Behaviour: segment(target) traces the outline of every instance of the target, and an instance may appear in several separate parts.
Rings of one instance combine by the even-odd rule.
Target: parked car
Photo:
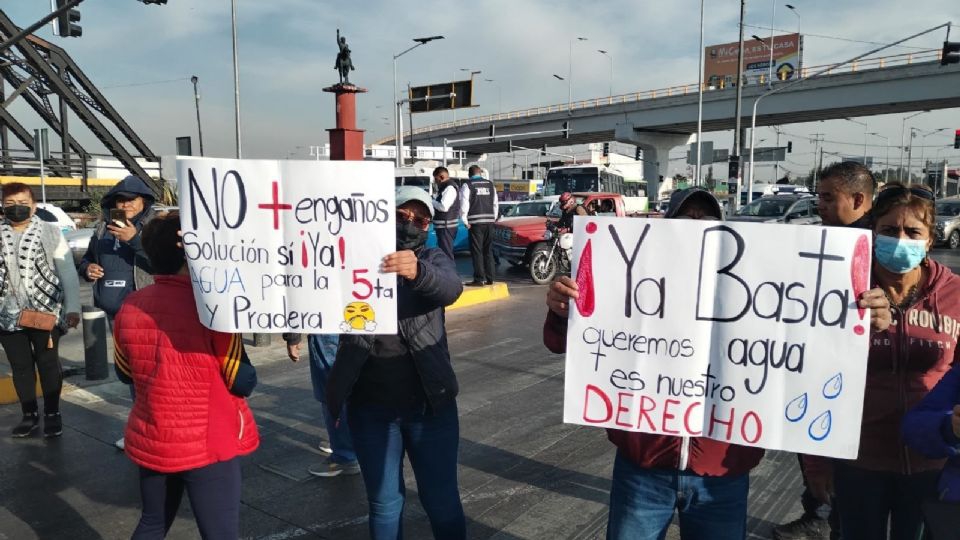
[[[761,197],[741,208],[736,215],[729,217],[729,221],[803,224],[820,224],[822,220],[819,215],[817,207],[817,197],[809,194],[787,194]]]
[[[64,233],[78,229],[77,228],[77,224],[64,210],[54,204],[38,202],[36,204],[38,211],[43,210],[47,211],[56,218],[56,222]]]
[[[520,202],[510,207],[509,213],[501,213],[501,218],[497,221],[526,217],[545,217],[559,202],[559,196],[550,196],[542,198]]]
[[[74,259],[75,265],[79,266],[81,260],[86,252],[93,234],[99,222],[94,222],[84,228],[66,232],[64,236]]]
[[[935,240],[937,244],[945,245],[951,249],[957,249],[960,245],[960,198],[956,197],[942,199],[936,202],[936,236]]]
[[[559,219],[561,212],[559,205],[555,203],[545,217],[536,216],[502,220],[494,224],[493,235],[493,254],[499,260],[505,260],[516,267],[530,263],[533,253],[540,247],[546,247],[545,233],[547,229],[547,222]],[[596,208],[598,215],[649,217],[660,216],[654,212],[640,212],[632,209],[646,205],[646,197],[626,197],[613,193],[579,192],[573,194],[577,202],[587,208]]]

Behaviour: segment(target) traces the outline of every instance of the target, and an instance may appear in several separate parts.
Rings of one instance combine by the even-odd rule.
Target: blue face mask
[[[886,269],[895,273],[904,274],[916,268],[924,259],[927,253],[927,241],[897,238],[881,235],[877,235],[874,242],[874,252],[877,262]]]

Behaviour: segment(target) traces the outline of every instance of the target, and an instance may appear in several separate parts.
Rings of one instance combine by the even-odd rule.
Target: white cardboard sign
[[[744,445],[854,459],[858,450],[869,335],[869,312],[856,307],[857,295],[870,286],[871,236],[867,231],[842,228],[687,220],[576,217],[574,225],[574,276],[581,288],[580,299],[571,305],[567,341],[564,422],[678,436],[702,436]]]
[[[177,158],[182,234],[200,320],[206,327],[223,332],[250,332],[359,333],[396,334],[396,275],[379,273],[381,258],[395,250],[395,192],[392,166],[388,163],[333,161],[286,161]]]

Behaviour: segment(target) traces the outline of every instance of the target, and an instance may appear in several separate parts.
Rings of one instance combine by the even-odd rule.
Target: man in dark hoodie
[[[93,293],[95,306],[105,311],[111,326],[115,316],[127,295],[152,283],[150,263],[141,243],[141,232],[144,226],[154,215],[152,207],[155,201],[153,193],[144,180],[135,176],[128,176],[111,189],[103,198],[101,206],[103,219],[92,236],[87,250],[79,266],[79,274],[88,281],[94,282]],[[110,212],[115,208],[124,212],[124,221],[111,219]],[[115,442],[118,448],[123,449],[123,438]],[[131,398],[133,398],[133,387],[131,386]]]

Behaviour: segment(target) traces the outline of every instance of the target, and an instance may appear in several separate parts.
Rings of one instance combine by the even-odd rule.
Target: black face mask
[[[22,205],[13,205],[4,207],[4,215],[11,223],[21,223],[31,218],[30,214],[31,210],[30,206]]]
[[[428,233],[418,227],[412,222],[402,222],[398,221],[396,227],[396,248],[398,251],[403,250],[414,250],[424,245],[427,239]]]

